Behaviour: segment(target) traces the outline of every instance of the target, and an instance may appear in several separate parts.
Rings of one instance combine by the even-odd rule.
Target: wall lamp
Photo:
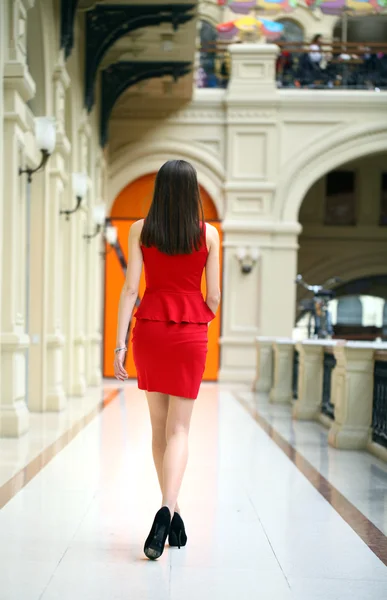
[[[110,246],[109,250],[104,250],[106,251],[101,252],[101,255],[104,259],[108,253],[110,253],[115,246],[117,242],[118,236],[118,232],[116,227],[115,226],[107,225],[105,228],[105,233],[104,231],[106,241]]]
[[[237,248],[236,257],[240,264],[241,273],[245,274],[249,274],[251,272],[259,257],[259,251],[257,247],[252,249],[239,247],[241,248]]]
[[[97,236],[101,230],[105,225],[106,214],[106,210],[105,205],[101,204],[93,207],[93,219],[95,223],[95,231],[91,234],[87,234],[83,236],[85,240],[86,238],[90,243],[90,240]]]
[[[88,179],[87,174],[83,173],[72,173],[72,188],[74,192],[76,197],[77,203],[74,209],[70,210],[61,210],[60,214],[66,214],[66,220],[70,220],[70,215],[78,211],[81,206],[82,201],[87,192],[88,186]]]
[[[51,117],[37,117],[34,119],[35,129],[35,135],[37,147],[41,153],[41,161],[35,169],[27,168],[25,169],[19,168],[19,175],[26,173],[27,175],[28,183],[32,183],[32,176],[37,172],[44,169],[50,156],[54,151],[56,143],[56,130],[55,119]]]

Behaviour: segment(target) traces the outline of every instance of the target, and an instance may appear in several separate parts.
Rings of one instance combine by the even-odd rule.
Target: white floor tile
[[[250,600],[254,598],[261,598],[265,600],[292,600],[291,592],[285,579],[281,573],[274,574],[261,572],[254,569],[244,569],[219,567],[215,569],[203,568],[177,568],[172,565],[171,590],[171,600],[212,600],[216,599],[227,600]]]
[[[205,385],[195,408],[190,441],[190,461],[179,500],[187,528],[188,546],[180,550],[167,548],[159,562],[149,562],[143,554],[143,544],[160,503],[160,495],[151,456],[149,416],[144,396],[129,384],[125,388],[126,400],[114,401],[38,474],[0,513],[0,600],[198,600],[334,600],[365,600],[383,597],[382,591],[387,584],[387,569],[232,396],[231,392]],[[283,409],[275,418],[289,436],[298,436],[303,447],[319,454],[320,463],[338,476],[344,468],[332,456],[306,427],[299,431],[288,423]],[[383,478],[378,470],[368,490],[383,494]],[[346,456],[346,486],[350,486],[350,457]],[[352,490],[364,502],[363,493],[356,482]]]

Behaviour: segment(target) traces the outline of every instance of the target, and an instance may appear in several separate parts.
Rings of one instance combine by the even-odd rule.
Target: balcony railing
[[[227,87],[230,75],[230,56],[227,48],[227,44],[221,43],[216,44],[209,42],[200,48],[199,59],[199,65],[196,74],[196,87],[203,88],[221,88],[225,89]]]
[[[357,43],[338,43],[322,46],[319,58],[309,50],[309,44],[278,42],[280,50],[276,66],[276,79],[278,88],[309,89],[320,89],[335,90],[340,89],[369,90],[387,90],[387,43],[365,43],[361,45]],[[230,77],[230,60],[227,42],[209,42],[199,49],[199,66],[196,73],[196,86],[204,88],[226,88]]]
[[[334,356],[332,351],[325,351],[323,355],[323,388],[322,395],[321,412],[330,418],[334,420],[334,406],[331,401],[331,386],[332,372],[336,364],[336,360]]]
[[[387,448],[387,354],[385,355],[377,355],[376,357],[374,369],[374,387],[373,400],[372,423],[372,437],[373,441]]]
[[[286,88],[313,89],[363,89],[378,90],[387,89],[387,44],[365,44],[361,45],[352,43],[326,45],[321,48],[321,52],[310,52],[308,45],[297,43],[279,43],[280,51],[276,67],[277,86]]]
[[[257,349],[257,369],[253,390],[267,393],[271,403],[289,404],[294,419],[303,420],[317,420],[329,428],[328,438],[329,444],[337,448],[350,449],[366,449],[387,460],[387,344],[339,340],[307,340],[299,342],[286,338],[257,337],[256,341]],[[269,365],[274,364],[273,373]]]
[[[298,385],[299,363],[299,353],[296,348],[295,350],[294,348],[293,363],[293,374],[292,381],[293,399],[297,399],[298,395]]]

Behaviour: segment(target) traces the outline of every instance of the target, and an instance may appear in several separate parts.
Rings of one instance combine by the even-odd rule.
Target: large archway
[[[279,220],[287,222],[297,222],[301,205],[309,189],[322,177],[327,173],[341,165],[360,158],[387,151],[387,124],[379,121],[358,124],[352,125],[340,125],[325,136],[315,139],[311,130],[310,141],[296,157],[288,162],[281,174],[281,179],[276,192],[275,205],[275,215]]]
[[[110,215],[111,223],[118,228],[118,241],[124,260],[128,261],[128,246],[127,242],[130,226],[137,220],[144,217],[147,213],[152,199],[156,173],[152,172],[137,178],[122,189],[110,207]],[[104,343],[103,375],[111,378],[114,374],[111,358],[115,345],[116,323],[118,302],[124,279],[123,260],[114,252],[110,252],[106,255],[105,274]],[[203,379],[209,381],[217,380],[219,363],[220,310],[216,318],[209,329],[208,354],[206,368]],[[206,189],[200,185],[200,190],[204,208],[205,220],[216,226],[221,237],[220,220],[216,206]],[[136,378],[136,373],[131,346],[130,344],[126,362],[126,367],[129,377]],[[140,285],[140,299],[145,291],[145,278],[143,272]],[[202,287],[205,291],[205,281],[203,277]]]
[[[302,229],[299,239],[298,270],[309,284],[322,284],[331,277],[339,276],[343,282],[338,288],[338,296],[356,297],[359,302],[361,295],[378,295],[370,292],[379,280],[387,278],[387,230],[384,218],[385,206],[387,152],[379,152],[338,165],[332,170],[322,175],[307,191],[300,208],[299,219]],[[298,305],[298,317],[302,312],[302,301],[307,298],[309,293],[299,287],[297,291]],[[355,283],[351,286],[351,282],[366,282],[364,289],[356,291]],[[351,325],[359,325],[359,331],[366,324],[361,321]],[[338,324],[347,325],[339,319]]]

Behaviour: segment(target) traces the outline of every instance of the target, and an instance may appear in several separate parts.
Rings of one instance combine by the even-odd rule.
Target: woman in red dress
[[[187,538],[178,505],[178,496],[188,458],[188,436],[194,401],[197,397],[205,366],[208,336],[208,324],[214,317],[220,302],[219,273],[219,238],[217,230],[212,226],[204,223],[203,212],[195,169],[183,160],[172,160],[164,164],[157,176],[152,204],[146,218],[133,224],[129,236],[129,260],[125,282],[120,299],[115,357],[115,377],[123,381],[128,377],[123,364],[126,350],[125,340],[138,292],[143,263],[146,279],[146,290],[136,315],[136,323],[133,333],[133,353],[137,371],[139,388],[145,390],[149,407],[152,430],[152,452],[162,494],[162,506],[156,515],[144,548],[145,555],[152,560],[161,557],[168,534],[170,546],[185,546]],[[205,301],[201,292],[201,279],[205,268],[207,291]]]

